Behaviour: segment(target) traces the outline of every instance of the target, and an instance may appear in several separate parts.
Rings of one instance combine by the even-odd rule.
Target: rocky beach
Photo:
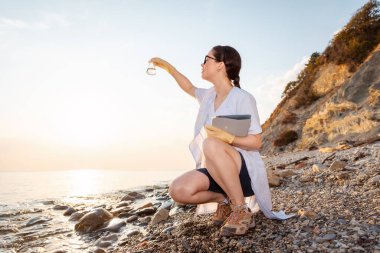
[[[218,228],[207,225],[210,215],[195,215],[196,206],[175,204],[168,194],[168,184],[162,184],[149,186],[104,194],[41,201],[7,212],[0,213],[0,252],[7,252],[142,252],[380,252],[380,141],[355,147],[344,145],[316,150],[284,153],[264,158],[267,168],[272,194],[274,210],[284,210],[297,216],[285,221],[269,220],[260,212],[255,214],[256,227],[249,230],[248,235],[237,237],[220,237]]]

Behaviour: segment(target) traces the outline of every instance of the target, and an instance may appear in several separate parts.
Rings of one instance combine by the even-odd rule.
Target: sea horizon
[[[185,170],[139,170],[99,169],[68,169],[66,170],[8,170],[0,171],[0,202],[2,206],[11,206],[38,200],[57,199],[76,196],[81,197],[90,195],[107,193],[134,188],[147,186],[157,184],[168,183],[176,177],[185,172]]]

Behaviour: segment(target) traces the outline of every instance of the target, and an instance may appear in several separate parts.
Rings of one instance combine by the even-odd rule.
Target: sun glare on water
[[[95,194],[99,193],[100,187],[99,189],[99,184],[101,184],[101,178],[100,178],[102,175],[101,171],[97,170],[72,170],[69,174],[67,179],[67,183],[70,185],[69,188],[70,189],[68,195],[73,196],[84,196],[90,194]]]

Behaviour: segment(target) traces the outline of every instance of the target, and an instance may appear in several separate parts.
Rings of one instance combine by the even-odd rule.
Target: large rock
[[[75,226],[75,230],[78,232],[84,233],[88,233],[96,230],[104,225],[104,223],[112,219],[113,215],[109,212],[106,210],[102,208],[99,208],[95,209],[83,216]]]

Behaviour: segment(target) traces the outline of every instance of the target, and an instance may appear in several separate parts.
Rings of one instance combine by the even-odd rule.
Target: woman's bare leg
[[[233,204],[237,205],[241,205],[245,203],[242,189],[239,176],[242,161],[239,153],[231,146],[220,140],[216,138],[211,137],[206,139],[203,143],[203,150],[206,160],[206,166],[208,171],[213,178],[222,188],[226,192],[228,196],[231,200]]]
[[[209,181],[208,177],[199,171],[194,170],[186,173],[182,175],[177,178],[170,184],[169,189],[169,193],[173,200],[180,203],[187,204],[199,204],[211,202],[222,202],[225,198],[224,194],[208,191],[209,185]]]

